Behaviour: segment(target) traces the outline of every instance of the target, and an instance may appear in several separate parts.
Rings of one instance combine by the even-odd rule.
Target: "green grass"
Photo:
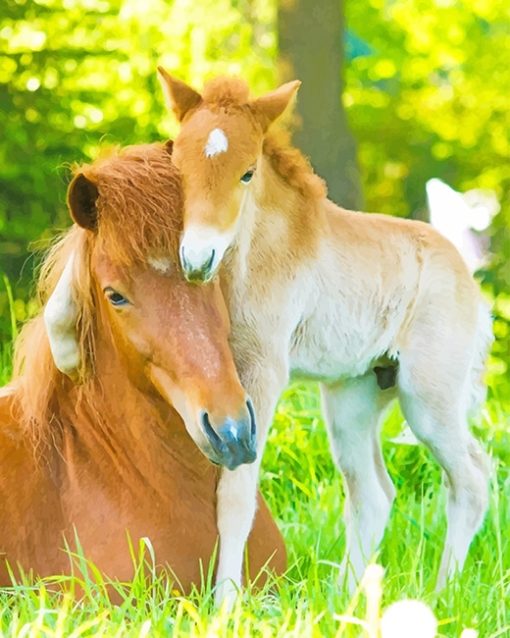
[[[177,596],[153,573],[150,543],[133,551],[138,570],[133,582],[121,588],[123,602],[115,606],[108,601],[105,582],[81,556],[76,559],[84,574],[66,583],[69,588],[80,584],[84,594],[78,599],[54,592],[59,579],[37,583],[25,582],[0,593],[0,631],[3,636],[57,637],[64,636],[267,636],[376,636],[359,627],[351,617],[365,618],[366,598],[361,591],[351,600],[336,582],[337,568],[343,553],[344,542],[342,520],[343,492],[341,479],[333,466],[321,417],[317,388],[313,385],[294,385],[282,396],[265,456],[262,490],[283,531],[289,553],[289,572],[278,584],[278,591],[247,592],[232,614],[212,610],[210,584],[186,599]],[[497,470],[492,481],[490,510],[482,530],[473,545],[464,571],[440,595],[433,592],[445,528],[444,500],[439,469],[423,447],[396,445],[388,439],[400,428],[401,418],[397,409],[390,414],[384,429],[384,455],[399,493],[378,560],[385,567],[382,607],[403,598],[416,598],[430,605],[439,622],[438,636],[458,637],[465,626],[476,628],[482,638],[510,637],[510,513],[507,499],[510,489],[509,454],[509,420],[497,397],[492,397],[476,428],[488,449],[493,453]],[[405,635],[416,638],[415,630]]]

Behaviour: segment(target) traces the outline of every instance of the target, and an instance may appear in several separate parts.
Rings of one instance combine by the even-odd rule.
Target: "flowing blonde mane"
[[[94,382],[95,331],[108,329],[101,320],[98,301],[90,273],[90,256],[95,245],[101,246],[113,260],[126,265],[138,262],[146,262],[149,251],[160,250],[176,258],[180,228],[182,223],[182,197],[179,177],[171,162],[171,146],[161,144],[150,144],[116,149],[92,164],[75,167],[74,173],[82,173],[97,185],[99,194],[96,204],[98,216],[97,232],[87,231],[75,225],[65,232],[48,252],[41,267],[37,288],[37,297],[42,308],[53,291],[71,254],[74,254],[73,294],[79,313],[76,329],[76,336],[80,347],[82,366],[78,373],[80,385],[77,391],[77,399],[92,402],[96,386]],[[24,326],[15,344],[13,384],[15,392],[15,417],[26,434],[32,437],[36,445],[55,435],[61,425],[58,410],[58,395],[72,391],[72,382],[56,368],[51,353],[41,312]]]

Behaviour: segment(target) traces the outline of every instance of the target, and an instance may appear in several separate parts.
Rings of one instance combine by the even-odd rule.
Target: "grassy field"
[[[343,554],[344,541],[341,517],[343,502],[342,482],[331,461],[321,416],[317,387],[312,385],[293,385],[282,397],[265,457],[262,489],[284,533],[288,548],[290,565],[287,576],[278,583],[278,591],[265,591],[255,595],[248,592],[231,615],[212,610],[210,585],[184,600],[151,572],[151,545],[134,549],[134,553],[142,557],[137,577],[122,589],[124,603],[113,606],[105,596],[105,584],[91,565],[78,558],[88,576],[76,578],[86,592],[79,603],[67,596],[50,593],[52,582],[20,584],[0,594],[0,631],[2,636],[30,637],[97,636],[290,636],[368,636],[375,638],[377,634],[359,625],[359,619],[366,619],[367,601],[362,590],[351,600],[336,582],[337,566]],[[476,628],[482,638],[510,637],[510,514],[507,498],[510,489],[508,416],[493,396],[475,427],[494,457],[495,469],[491,489],[491,507],[481,532],[473,544],[464,572],[440,594],[433,592],[445,528],[444,503],[440,471],[423,447],[394,444],[391,439],[399,430],[403,419],[395,408],[384,426],[384,454],[399,494],[378,560],[386,569],[382,586],[382,608],[401,599],[416,598],[430,605],[439,622],[438,636],[458,637],[466,627]],[[414,613],[409,631],[400,623],[400,633],[390,634],[394,638],[420,638],[424,625]]]

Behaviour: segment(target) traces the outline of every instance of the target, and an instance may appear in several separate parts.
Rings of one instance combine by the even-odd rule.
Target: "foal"
[[[258,99],[250,100],[245,82],[221,77],[206,85],[203,95],[158,69],[167,100],[183,125],[174,145],[173,160],[182,177],[185,201],[184,230],[180,247],[180,261],[188,280],[206,282],[219,271],[232,322],[231,342],[242,382],[253,400],[259,424],[257,464],[223,472],[218,491],[220,546],[218,580],[239,585],[242,551],[254,514],[258,467],[277,399],[292,373],[321,381],[321,391],[332,453],[346,481],[346,551],[341,576],[348,576],[351,588],[362,575],[366,562],[381,540],[394,498],[394,488],[382,460],[378,431],[382,413],[394,396],[399,398],[404,415],[418,438],[429,447],[449,478],[448,529],[438,583],[463,564],[472,538],[482,521],[487,503],[487,471],[482,451],[467,428],[467,411],[484,396],[482,373],[491,335],[490,315],[457,249],[427,224],[380,215],[368,215],[344,210],[326,198],[326,188],[301,154],[269,131],[270,124],[282,114],[298,89],[299,82],[291,82]],[[234,589],[225,585],[218,595],[231,597]]]
[[[207,569],[217,537],[215,502],[218,473],[198,449],[215,458],[205,423],[221,432],[222,423],[242,429],[251,418],[228,345],[228,319],[218,285],[197,288],[184,282],[177,264],[177,248],[181,210],[180,186],[165,145],[137,146],[80,169],[70,187],[68,199],[75,226],[68,231],[46,260],[38,286],[44,302],[52,294],[45,317],[54,341],[52,355],[41,314],[25,327],[16,346],[15,379],[0,391],[0,585],[10,584],[6,561],[42,576],[69,572],[72,568],[63,549],[65,538],[72,548],[76,531],[86,555],[109,577],[127,581],[134,571],[126,538],[150,537],[159,565],[168,568],[184,590],[201,581],[200,562]],[[261,512],[249,542],[250,578],[254,578],[264,565],[280,573],[285,567],[284,543],[263,501]],[[56,368],[53,356],[74,380]],[[188,435],[183,419],[196,443]]]

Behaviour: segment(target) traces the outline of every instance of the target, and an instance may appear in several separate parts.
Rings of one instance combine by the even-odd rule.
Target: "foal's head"
[[[205,287],[192,286],[182,278],[177,258],[182,206],[180,183],[167,147],[159,144],[128,148],[114,156],[80,168],[69,187],[68,204],[80,238],[46,307],[45,318],[53,355],[57,366],[68,375],[76,375],[88,355],[77,337],[78,331],[84,320],[83,299],[89,294],[96,351],[108,339],[133,384],[145,393],[161,397],[178,411],[195,443],[212,461],[232,469],[255,459],[255,421],[250,401],[240,384],[228,342],[229,320],[217,280]],[[108,366],[103,357],[96,365]]]
[[[167,101],[183,125],[174,145],[173,161],[181,173],[185,198],[184,231],[180,248],[180,260],[187,279],[206,282],[214,276],[227,249],[234,241],[243,204],[250,197],[250,191],[257,180],[257,169],[262,152],[264,138],[269,125],[283,113],[299,87],[299,81],[290,82],[259,99],[249,100],[247,84],[237,79],[220,78],[209,83],[201,95],[182,82],[174,79],[159,67],[159,75]]]

